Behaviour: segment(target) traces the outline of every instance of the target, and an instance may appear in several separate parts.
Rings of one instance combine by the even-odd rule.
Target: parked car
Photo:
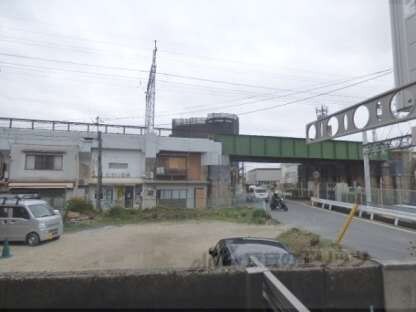
[[[221,239],[216,245],[216,246],[209,249],[209,253],[213,259],[214,266],[233,266],[231,265],[247,267],[252,265],[250,258],[252,256],[256,257],[264,266],[286,266],[295,264],[296,259],[290,252],[287,247],[278,241],[270,239],[242,237],[231,238]]]
[[[35,194],[0,194],[0,241],[8,240],[11,241],[23,241],[32,246],[36,246],[42,241],[57,239],[63,234],[63,221],[60,212],[50,207],[46,201],[42,200]]]

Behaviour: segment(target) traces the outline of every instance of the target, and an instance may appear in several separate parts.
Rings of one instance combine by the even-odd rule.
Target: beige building
[[[281,181],[281,169],[279,168],[256,168],[247,172],[246,177],[246,184],[251,185],[260,185],[267,186],[280,185]]]

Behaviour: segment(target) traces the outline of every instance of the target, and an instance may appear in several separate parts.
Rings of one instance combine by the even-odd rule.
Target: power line
[[[82,63],[70,61],[38,57],[7,53],[0,53],[0,55],[11,57],[15,57],[27,59],[32,59],[49,62],[63,63],[71,65],[94,67],[95,68],[100,67],[108,69],[117,69],[133,71],[147,72],[149,71],[143,70],[113,66],[95,65],[87,63]],[[160,73],[158,74],[168,76],[210,82],[250,87],[251,88],[257,88],[270,89],[275,91],[278,89],[262,85],[255,85],[240,83],[236,83],[227,81],[210,79],[192,76],[181,75],[168,73]],[[119,75],[113,74],[84,71],[50,67],[29,65],[25,64],[19,64],[7,62],[1,62],[4,64],[48,69],[49,70],[66,71],[94,75],[110,77],[116,77],[125,79],[136,80],[136,77]],[[310,92],[314,90],[315,88],[302,91],[296,91],[292,94],[288,94],[277,96],[272,96],[269,98],[263,99],[260,101],[265,101],[281,97],[284,97],[301,93]],[[307,98],[307,99],[314,98],[318,96],[328,95],[334,92],[328,92],[316,95]],[[257,101],[252,102],[223,107],[225,106],[218,107],[223,108],[239,106],[257,102]],[[380,71],[370,74],[369,75],[386,72],[390,72],[390,68],[386,70]],[[207,109],[188,111],[184,113],[204,111]],[[316,89],[324,88],[334,84],[332,83],[324,86],[320,86]],[[363,76],[354,77],[356,79]],[[243,114],[251,113],[249,112],[244,112]],[[350,78],[346,81],[352,80]],[[338,81],[336,84],[340,84]],[[342,90],[342,88],[336,90]],[[212,107],[208,109],[212,110]]]
[[[303,93],[309,93],[313,91],[326,88],[335,85],[343,84],[350,81],[358,79],[359,77],[363,77],[363,76],[358,76],[358,77],[351,79],[346,80],[342,82],[338,82],[327,84],[317,87],[309,89],[303,90],[298,91],[281,95],[275,96],[260,100],[257,100],[241,104],[229,105],[225,106],[223,105],[215,107],[210,107],[209,110],[211,110],[217,108],[222,108],[239,107],[245,105],[257,103],[261,101],[266,101],[274,99],[280,98],[297,95]],[[305,99],[320,97],[321,96],[327,95],[337,91],[332,91],[330,92],[320,93],[309,97]],[[206,109],[202,110],[187,111],[186,113],[192,113],[201,111],[205,111]],[[385,75],[390,73],[390,71],[380,71],[384,74],[381,75]],[[374,73],[366,75],[365,74],[364,77],[368,76],[374,76]],[[336,90],[341,90],[347,88],[345,87],[343,88],[339,88]],[[370,80],[366,80],[364,82],[368,81]],[[376,72],[379,73],[381,72]],[[294,100],[297,101],[299,100]]]
[[[257,64],[234,60],[215,57],[208,56],[204,55],[194,55],[186,53],[167,50],[162,50],[159,52],[168,54],[177,55],[188,56],[196,58],[211,60],[220,62],[233,63],[241,65],[247,65],[255,67],[262,66],[266,66],[266,64],[262,64],[258,63]],[[334,76],[342,76],[342,75],[331,73],[324,73],[316,71],[303,69],[304,68],[299,68],[283,66],[283,68],[287,68],[293,70],[299,71],[308,72],[312,74],[331,75]]]
[[[112,78],[116,77],[122,79],[132,80],[137,81],[139,77],[127,76],[115,74],[103,73],[86,71],[70,69],[62,68],[51,67],[40,65],[18,64],[20,63],[7,62],[0,60],[0,64],[25,67],[39,69],[44,69],[56,71],[67,72],[85,74],[90,75],[107,77]]]
[[[138,72],[148,73],[150,71],[146,70],[140,69],[135,69],[124,67],[111,66],[103,65],[98,65],[86,63],[70,61],[66,60],[61,60],[48,58],[31,56],[24,55],[12,53],[7,53],[1,52],[0,55],[8,57],[12,57],[25,59],[36,60],[46,62],[51,62],[71,65],[82,66],[97,68],[102,68],[114,70],[120,70]]]
[[[227,108],[234,107],[257,103],[261,101],[266,101],[274,99],[279,98],[290,96],[297,95],[301,93],[309,93],[315,90],[327,88],[331,86],[342,84],[361,78],[371,76],[370,78],[363,80],[332,90],[313,95],[305,98],[299,99],[275,106],[273,108],[301,102],[306,100],[315,98],[327,95],[334,92],[373,80],[391,73],[391,69],[386,71],[379,71],[375,77],[372,77],[376,74],[374,73],[359,76],[355,77],[357,78],[344,80],[343,82],[335,82],[317,87],[309,89],[272,97],[260,100],[252,101],[246,103],[242,103],[231,105],[225,105],[211,107],[202,109],[187,111],[183,113],[191,113],[207,111],[212,111],[213,109],[220,108],[222,109]],[[175,114],[170,113],[168,114],[159,114],[158,117],[174,116]],[[238,113],[238,115],[242,115],[258,111],[256,110],[248,112]],[[129,117],[119,119],[129,119],[133,116],[127,116]],[[258,110],[266,110],[264,107]],[[157,124],[160,125],[166,125],[164,124]]]
[[[36,41],[30,40],[24,38],[14,37],[5,37],[1,38],[0,37],[0,41],[15,43],[20,44],[18,43],[24,44],[44,47],[55,48],[70,48],[75,49],[73,50],[77,52],[88,53],[92,53],[101,51],[107,53],[113,54],[113,52],[105,50],[99,49],[94,48],[93,52],[87,50],[91,50],[91,48],[80,46],[72,46],[67,44],[61,45],[56,43]],[[288,79],[295,80],[310,80],[309,76],[302,79],[298,78],[303,76],[297,75],[292,75],[284,73],[279,74],[288,77],[292,77]],[[272,73],[263,70],[260,72]],[[297,77],[297,79],[293,78],[293,77]],[[238,73],[241,74],[241,71]],[[132,59],[134,58],[130,58],[128,59]],[[12,39],[6,39],[10,38]],[[226,70],[229,71],[229,69]]]
[[[16,63],[6,62],[0,61],[0,63],[8,67],[22,70],[27,69],[33,71],[37,71],[43,73],[47,72],[42,70],[42,69],[46,70],[65,71],[73,72],[88,75],[98,76],[102,76],[114,78],[120,78],[124,80],[131,80],[135,82],[137,81],[137,78],[130,76],[118,75],[112,74],[91,72],[87,71],[73,70],[69,70],[61,68],[48,67],[37,65],[32,65]],[[214,91],[218,91],[230,93],[252,93],[256,94],[257,92],[240,89],[229,89],[210,86],[198,84],[194,84],[176,81],[164,80],[159,79],[158,81],[163,83],[172,84],[178,84],[182,85],[189,86],[206,89]],[[355,96],[337,94],[333,94],[332,97],[358,98],[360,98]],[[268,96],[273,93],[263,94],[258,94],[256,95],[263,96]],[[297,90],[291,89],[283,89],[288,90],[296,91]],[[77,82],[79,81],[71,80]]]
[[[140,84],[140,80],[138,85],[136,84],[135,86],[126,84],[115,84],[113,80],[110,81],[106,79],[100,77],[96,77],[90,76],[82,77],[79,79],[72,79],[68,77],[56,76],[51,77],[48,71],[40,69],[34,68],[28,68],[11,65],[6,64],[5,67],[16,70],[18,71],[6,71],[8,72],[2,71],[5,73],[13,75],[17,75],[24,76],[19,79],[27,78],[27,75],[38,77],[43,77],[47,79],[53,79],[54,81],[58,79],[65,81],[74,82],[83,86],[85,86],[86,81],[94,85],[99,85],[108,87],[127,88],[132,88],[137,89]],[[133,82],[137,82],[136,78]],[[0,66],[2,63],[0,60]],[[90,80],[92,79],[98,79],[96,80]],[[30,73],[33,71],[34,73]],[[24,73],[20,72],[23,71]]]
[[[64,64],[82,66],[98,68],[104,68],[114,70],[118,70],[138,72],[148,73],[148,70],[114,66],[99,65],[93,64],[76,62],[72,61],[52,59],[48,58],[29,56],[25,55],[9,53],[5,53],[1,52],[0,55],[4,56],[35,60],[47,62],[64,63]],[[171,77],[201,81],[213,83],[217,83],[237,86],[241,86],[253,88],[258,88],[271,90],[275,90],[290,91],[290,89],[278,88],[269,86],[234,82],[222,80],[218,80],[200,77],[163,72],[158,72],[158,75],[161,75]],[[127,77],[133,79],[135,77]],[[390,70],[391,69],[387,69],[383,71]]]
[[[82,41],[93,42],[120,47],[137,51],[140,47],[129,45],[122,43],[117,43],[113,40],[100,40],[71,35],[56,33],[36,31],[33,31],[33,29],[24,29],[13,27],[7,26],[4,28],[12,29],[23,32],[27,33],[40,34],[44,36],[61,37],[68,38],[71,40],[77,40]],[[192,54],[181,52],[174,51],[170,50],[162,50],[159,52],[174,55],[178,55],[195,58],[207,60],[211,60],[224,63],[230,63],[242,65],[247,65],[251,67],[265,66],[265,64],[253,63],[245,62],[237,60],[228,59],[215,57],[204,55],[200,55]],[[335,73],[324,72],[297,67],[279,66],[282,68],[286,68],[291,70],[307,72],[315,75],[317,74],[329,76],[341,76],[348,77],[348,76]],[[91,49],[88,47],[83,47],[78,46],[77,48],[82,48]],[[25,38],[14,38],[22,40],[28,40]],[[45,43],[56,44],[51,42],[47,42]],[[138,40],[135,37],[134,40]],[[142,39],[143,41],[146,39]],[[267,64],[268,66],[271,64]]]
[[[325,95],[335,92],[361,84],[369,81],[374,80],[387,75],[388,74],[390,74],[390,71],[379,75],[375,77],[370,78],[357,82],[351,84],[343,87],[338,88],[325,92],[315,95],[300,99],[288,102],[281,104],[271,106],[258,109],[241,113],[238,114],[240,115],[244,115],[258,112],[263,111],[270,110],[276,108],[285,106],[297,103],[311,99]]]
[[[335,92],[361,84],[370,81],[377,79],[381,77],[385,76],[391,72],[389,71],[377,75],[377,76],[366,79],[341,87],[325,92],[315,95],[303,98],[281,104],[271,106],[258,109],[246,112],[240,113],[237,115],[244,115],[273,109],[279,107],[281,107],[293,104],[298,103],[325,95]],[[165,123],[163,124],[157,124],[157,126],[171,124],[169,123]]]
[[[117,42],[117,43],[113,40],[101,40],[88,38],[84,37],[65,34],[54,32],[46,31],[48,32],[42,31],[35,31],[31,28],[32,29],[26,29],[18,28],[14,26],[8,26],[2,28],[10,29],[19,31],[26,33],[40,34],[44,36],[61,37],[68,38],[71,40],[85,41],[116,46],[118,47],[123,46],[123,47],[136,50],[137,48],[136,46],[128,45],[124,43]],[[137,41],[138,39],[144,42],[148,42],[148,39],[133,37],[135,38],[131,40]],[[47,23],[50,27],[58,28],[57,26],[49,23]],[[117,40],[119,37],[117,33],[117,35]],[[0,17],[0,19],[3,18],[4,20],[4,17]],[[34,21],[29,21],[32,23]]]
[[[240,106],[258,102],[261,101],[265,101],[281,97],[285,97],[291,95],[295,95],[299,93],[303,93],[312,91],[316,89],[319,89],[327,87],[336,84],[341,84],[337,82],[315,88],[301,91],[297,91],[297,93],[281,95],[279,96],[275,96],[268,98],[254,101],[246,103],[234,105],[224,106],[223,105],[218,107],[218,108],[226,108]],[[210,110],[214,109],[211,107],[207,109],[202,109],[184,112],[187,113],[191,113],[209,110]],[[320,96],[327,95],[330,93],[328,92],[324,93],[322,93],[311,97],[305,98],[307,99],[311,99]],[[128,119],[123,117],[124,118],[120,117],[116,119]],[[168,116],[172,114],[167,114],[165,115],[161,115],[164,116]],[[299,101],[300,100],[295,100],[295,103]],[[129,120],[132,116],[128,116]],[[370,74],[369,75],[375,75],[374,74],[374,73]],[[248,112],[245,112],[241,114],[245,114]],[[340,88],[339,90],[343,89],[344,88]],[[361,77],[363,76],[360,76],[356,78]],[[364,76],[368,76],[368,75],[364,75]],[[346,83],[344,82],[346,81],[342,82],[342,83]],[[385,71],[380,71],[383,72]],[[389,72],[388,70],[387,73]],[[335,91],[330,91],[333,92]]]

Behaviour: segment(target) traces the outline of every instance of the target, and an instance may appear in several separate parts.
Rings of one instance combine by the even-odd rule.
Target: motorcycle
[[[281,197],[280,198],[277,194],[273,194],[270,205],[271,210],[273,210],[280,209],[284,211],[288,211],[288,207],[287,206]]]

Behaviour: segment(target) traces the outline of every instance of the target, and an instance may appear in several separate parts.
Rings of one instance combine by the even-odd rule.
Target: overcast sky
[[[388,0],[212,1],[174,1],[32,0],[0,0],[0,93],[1,115],[5,116],[67,120],[92,121],[98,114],[107,123],[144,124],[145,100],[145,88],[152,55],[153,40],[157,40],[156,125],[169,126],[172,117],[193,117],[204,116],[210,112],[223,112],[240,114],[241,133],[304,137],[305,124],[315,119],[315,108],[321,104],[328,105],[330,113],[393,87],[393,75],[389,74],[330,95],[282,106],[287,103],[375,76],[376,72],[392,68],[392,55]]]

